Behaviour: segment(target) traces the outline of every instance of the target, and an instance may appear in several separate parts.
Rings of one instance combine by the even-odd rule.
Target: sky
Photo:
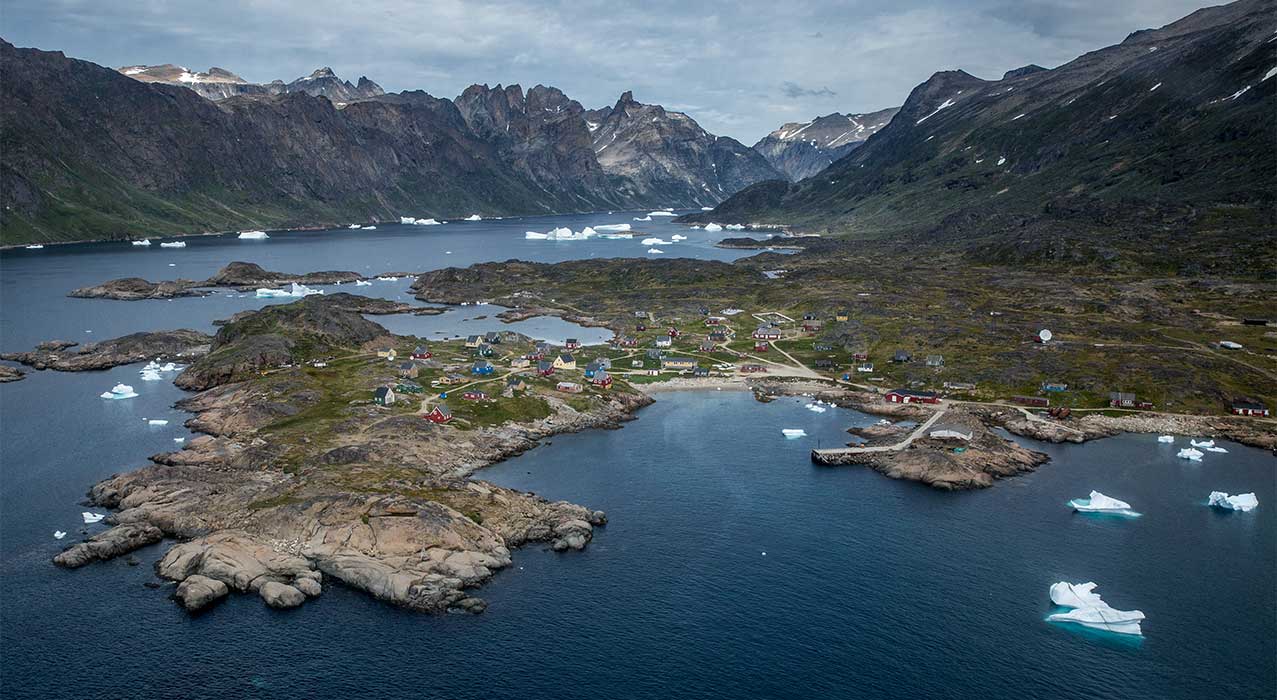
[[[1086,52],[1119,42],[1132,31],[1164,25],[1203,6],[1203,0],[652,0],[637,3],[617,0],[271,0],[4,0],[0,5],[0,36],[13,44],[53,50],[108,66],[173,63],[200,71],[218,65],[254,82],[295,79],[325,65],[352,82],[364,74],[389,91],[417,89],[451,99],[472,83],[554,85],[590,109],[611,104],[628,89],[638,101],[686,112],[712,133],[734,137],[749,145],[786,122],[799,122],[833,112],[865,112],[900,105],[912,89],[936,71],[959,69],[988,80],[1029,62],[1052,68]]]

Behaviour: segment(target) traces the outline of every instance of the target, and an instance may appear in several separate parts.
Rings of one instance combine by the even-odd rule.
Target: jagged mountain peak
[[[1036,73],[1047,71],[1048,69],[1035,64],[1031,64],[1007,71],[1004,74],[1002,80],[1009,80],[1019,78]]]
[[[753,148],[763,155],[773,167],[795,181],[810,177],[852,151],[888,124],[897,112],[897,107],[867,113],[847,114],[836,112],[805,122],[786,123],[756,143]]]

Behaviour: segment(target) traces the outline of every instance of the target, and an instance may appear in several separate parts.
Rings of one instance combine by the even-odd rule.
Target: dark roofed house
[[[538,374],[542,376],[549,376],[555,373],[555,368],[553,362],[546,360],[538,361],[537,370]]]
[[[495,370],[495,368],[489,360],[481,360],[474,363],[471,370],[473,374],[480,375],[491,375]]]
[[[831,369],[835,366],[832,360],[826,359],[819,359],[815,361],[814,365],[816,369]]]
[[[601,369],[591,377],[591,384],[605,388],[610,387],[614,381],[607,371]]]
[[[494,355],[494,350],[490,344],[486,343],[482,343],[478,346],[477,353],[478,355],[484,357],[490,357]]]
[[[576,370],[576,361],[574,357],[571,353],[563,352],[558,355],[554,360],[554,365],[557,369]]]
[[[396,398],[394,390],[389,387],[383,386],[378,388],[374,391],[373,400],[375,404],[386,406],[394,404]]]
[[[506,384],[506,388],[512,391],[522,391],[526,389],[527,385],[525,381],[521,376],[514,375],[507,378]]]
[[[926,366],[931,367],[943,367],[945,363],[943,356],[938,354],[933,354],[926,357]]]
[[[596,360],[593,360],[588,363],[584,369],[584,376],[588,378],[592,377],[603,369]]]
[[[828,343],[821,342],[813,343],[813,350],[817,352],[827,352],[832,351],[833,347]]]
[[[469,335],[465,342],[465,347],[468,349],[472,349],[477,348],[481,344],[482,340],[481,336],[477,335]]]
[[[699,351],[704,352],[714,352],[716,348],[714,343],[707,339],[707,340],[701,342],[698,347]]]
[[[417,345],[411,354],[411,359],[416,360],[424,360],[432,358],[432,354],[428,347],[424,345]]]
[[[894,353],[892,361],[898,363],[907,363],[911,361],[911,355],[909,352],[902,350],[898,350]]]
[[[485,342],[491,344],[497,344],[501,343],[501,336],[500,332],[492,331],[485,334],[484,339]]]
[[[418,365],[414,362],[409,361],[403,363],[398,366],[398,373],[401,377],[410,378],[415,378],[418,374]]]
[[[567,338],[565,342],[565,348],[571,350],[580,348],[581,344],[578,339],[574,338]]]
[[[1136,404],[1136,395],[1132,393],[1122,392],[1109,392],[1109,405],[1112,407],[1134,407]]]
[[[884,401],[891,403],[923,403],[934,404],[939,403],[939,397],[935,392],[927,391],[921,391],[906,389],[896,389],[884,394]]]

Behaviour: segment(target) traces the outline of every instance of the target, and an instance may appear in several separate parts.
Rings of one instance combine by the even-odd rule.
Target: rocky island
[[[194,296],[207,296],[216,288],[229,288],[245,290],[263,287],[275,287],[293,284],[306,285],[326,285],[352,283],[369,279],[358,273],[347,271],[325,271],[300,274],[292,274],[265,270],[257,264],[237,261],[228,264],[208,279],[198,281],[182,279],[154,282],[135,277],[117,279],[71,291],[68,297],[125,300],[163,299]]]

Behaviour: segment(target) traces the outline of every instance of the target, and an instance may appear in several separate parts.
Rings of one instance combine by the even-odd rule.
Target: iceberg
[[[186,439],[185,437],[175,437],[173,439],[175,443],[184,443]]]
[[[686,240],[688,237],[678,234],[673,234],[671,237],[671,241],[679,241]]]
[[[102,393],[100,397],[106,399],[111,399],[115,400],[132,398],[138,396],[134,391],[133,387],[120,383],[113,387],[110,391]]]
[[[805,430],[801,429],[782,429],[782,433],[786,439],[796,439],[806,436]]]
[[[625,223],[620,224],[614,224],[600,225],[593,227],[595,231],[602,232],[624,232],[632,230],[631,224]]]
[[[359,229],[361,228],[360,224],[354,223],[356,224],[351,224],[346,228],[351,229]]]
[[[725,228],[729,230],[743,230],[746,228],[744,225],[736,224],[728,224]]]
[[[1225,492],[1213,491],[1208,498],[1208,505],[1218,508],[1237,511],[1248,512],[1257,507],[1258,503],[1257,496],[1253,493],[1248,493],[1235,495],[1231,496]]]
[[[43,249],[44,246],[41,244],[31,244],[24,247],[27,249],[32,250],[36,250]]]
[[[367,225],[369,226],[363,226],[359,228],[362,230],[374,230],[378,227],[374,225]]]
[[[525,239],[530,240],[545,240],[549,238],[548,234],[530,231],[526,231],[525,234]]]
[[[628,232],[598,232],[598,237],[602,239],[617,240],[625,240],[632,239],[633,234]]]
[[[655,245],[667,245],[671,243],[671,241],[666,241],[659,238],[653,237],[642,239],[641,244],[650,246]]]
[[[677,215],[670,211],[661,210],[649,212],[647,216],[652,217],[652,216],[673,217]]]
[[[162,242],[160,245],[161,248],[186,248],[186,242],[182,241],[176,241],[174,242]]]
[[[91,512],[82,512],[83,523],[90,524],[98,523],[104,519],[105,515]]]
[[[1141,514],[1132,511],[1129,504],[1123,501],[1109,497],[1097,491],[1092,490],[1089,494],[1089,498],[1069,500],[1069,505],[1076,511],[1086,513],[1099,513],[1116,514],[1137,517]]]
[[[159,381],[163,379],[157,370],[143,370],[141,373],[141,380],[146,381]]]
[[[703,228],[699,225],[692,225],[690,228],[693,230],[699,230]]]
[[[650,222],[652,219],[650,215],[643,217],[634,217],[633,220],[643,222]]]
[[[65,537],[67,533],[64,531],[56,530],[53,534],[54,538],[60,540]]]
[[[264,231],[246,231],[244,232],[240,232],[238,238],[245,240],[264,240],[270,238]]]
[[[824,413],[827,409],[823,406],[819,405],[816,403],[809,403],[804,407],[809,410],[816,413]]]
[[[148,425],[153,426],[163,426],[168,425],[169,421],[165,419],[148,419]]]
[[[302,297],[319,294],[324,294],[323,290],[314,289],[297,283],[292,283],[291,287],[287,289],[258,288],[256,291],[256,298],[277,298]]]
[[[416,218],[412,217],[404,217],[400,216],[400,223],[404,225],[412,225],[416,224]]]
[[[442,223],[433,218],[426,218],[424,219],[418,219],[415,221],[415,225],[440,225]]]
[[[723,230],[722,226],[712,222],[705,225],[703,230],[707,232],[717,232]]]
[[[1225,448],[1216,446],[1214,447],[1209,447],[1205,448],[1206,452],[1219,453],[1226,453],[1229,451]]]
[[[398,277],[390,276],[380,276],[376,278],[378,281],[389,282],[396,282],[400,279]]]
[[[1159,443],[1174,443],[1174,436],[1170,435],[1162,435],[1157,438]]]
[[[168,362],[161,367],[159,371],[167,372],[171,372],[180,369],[178,366],[171,362]]]
[[[130,245],[137,246],[150,246],[151,242],[147,239],[141,239],[143,240],[132,241]]]
[[[1190,440],[1190,444],[1195,448],[1210,448],[1215,446],[1214,440],[1206,440],[1200,442],[1196,440]]]
[[[473,214],[465,218],[465,221],[478,221],[483,220],[481,216],[477,214]]]
[[[1182,448],[1177,454],[1178,458],[1191,460],[1192,461],[1201,461],[1204,453],[1194,448]]]
[[[647,253],[652,254],[661,254],[665,251],[652,247],[654,248],[648,248]]]
[[[356,280],[355,285],[358,286],[371,286],[373,282],[366,280]]]
[[[1074,584],[1059,581],[1050,587],[1049,592],[1052,602],[1062,607],[1073,608],[1067,612],[1051,614],[1047,617],[1048,621],[1074,623],[1091,628],[1123,634],[1142,635],[1139,622],[1146,618],[1140,610],[1122,611],[1114,609],[1104,602],[1093,590],[1098,586],[1093,582]]]

